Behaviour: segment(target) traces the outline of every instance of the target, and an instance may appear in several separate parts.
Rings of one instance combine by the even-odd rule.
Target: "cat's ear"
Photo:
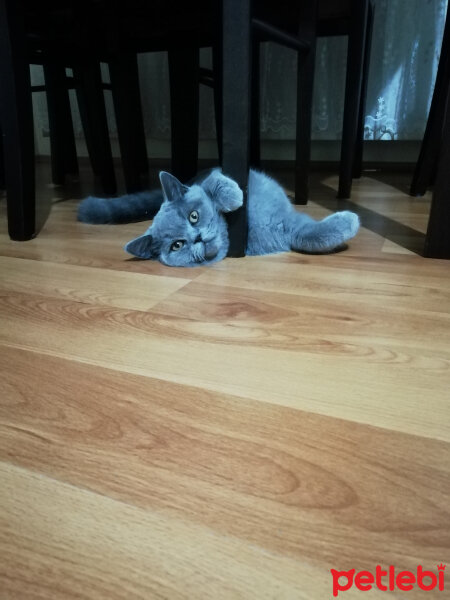
[[[230,178],[225,176],[219,171],[213,171],[205,180],[202,185],[202,186],[212,199],[218,205],[220,210],[225,213],[234,211],[241,207],[243,203],[243,192],[235,181]]]
[[[145,234],[127,243],[124,247],[125,251],[139,258],[144,259],[153,259],[157,258],[158,254],[157,248],[156,248],[151,234]]]
[[[187,192],[189,188],[183,184],[175,177],[169,173],[162,171],[159,175],[160,180],[161,184],[164,194],[165,198],[169,201],[180,199]]]

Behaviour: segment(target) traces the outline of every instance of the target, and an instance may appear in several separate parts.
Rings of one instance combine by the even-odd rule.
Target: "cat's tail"
[[[152,219],[158,211],[163,201],[163,194],[161,190],[152,190],[126,195],[116,198],[107,198],[89,197],[85,199],[79,204],[77,217],[79,221],[92,224],[113,224],[126,223]]]
[[[341,246],[350,239],[354,237],[359,229],[360,223],[358,215],[350,211],[343,211],[332,214],[320,221],[315,221],[311,218],[301,213],[296,213],[292,230],[292,238],[291,243],[292,249],[312,253],[317,253],[328,252]]]

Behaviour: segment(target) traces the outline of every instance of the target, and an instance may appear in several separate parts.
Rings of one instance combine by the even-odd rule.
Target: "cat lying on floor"
[[[197,178],[195,183],[189,186],[183,184],[167,172],[160,172],[162,190],[139,193],[112,199],[105,199],[90,197],[81,202],[78,212],[78,220],[89,223],[122,223],[154,218],[152,224],[143,235],[127,243],[124,250],[142,259],[156,259],[168,266],[194,266],[211,264],[226,257],[229,244],[227,225],[224,214],[238,209],[243,203],[242,192],[236,182],[222,174],[219,168]],[[337,248],[356,234],[359,227],[358,215],[348,211],[337,212],[319,221],[296,211],[279,184],[264,173],[250,170],[248,184],[248,236],[246,255],[261,255],[292,250],[312,253],[327,252]]]

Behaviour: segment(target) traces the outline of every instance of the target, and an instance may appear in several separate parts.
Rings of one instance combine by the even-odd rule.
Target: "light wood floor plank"
[[[441,267],[435,268],[433,276],[433,265],[427,266],[425,259],[414,258],[414,262],[408,262],[408,257],[401,256],[397,261],[381,262],[377,260],[360,260],[345,256],[340,257],[336,255],[307,258],[293,256],[290,261],[281,264],[277,256],[272,260],[261,257],[250,257],[243,260],[232,269],[220,265],[214,269],[206,270],[195,280],[202,283],[221,285],[272,292],[273,291],[295,294],[301,304],[303,296],[335,299],[337,303],[342,302],[350,303],[361,301],[369,305],[387,303],[387,307],[396,306],[406,311],[412,309],[441,311],[448,314],[450,303],[450,280],[441,276],[449,269],[447,261],[439,261]]]
[[[242,600],[254,599],[306,600],[318,592],[327,597],[331,588],[331,576],[322,569],[265,551],[259,547],[181,520],[167,517],[158,512],[140,509],[0,462],[2,489],[0,496],[0,594],[3,600],[136,600],[164,599],[177,600],[205,599]],[[351,599],[358,598],[355,590],[346,596]]]
[[[100,270],[93,268],[14,258],[0,257],[0,294],[15,292],[19,294],[31,291],[37,295],[50,298],[60,298],[90,304],[140,310],[147,310],[188,283],[189,279],[169,277],[158,275],[135,273],[124,273],[113,270]]]
[[[248,337],[232,325],[216,329],[210,328],[210,335],[205,337],[202,333],[208,325],[196,327],[195,321],[179,327],[177,320],[160,318],[157,314],[97,306],[25,294],[14,293],[0,298],[0,342],[7,346],[24,348],[69,359],[211,390],[376,425],[390,429],[450,440],[450,426],[448,418],[448,390],[450,386],[449,350],[444,349],[445,337],[440,345],[430,337],[425,345],[411,339],[404,345],[401,339],[393,346],[367,337],[356,343],[350,336],[342,341],[327,338],[327,333],[320,325],[312,337],[298,335],[298,343],[268,347],[247,343]],[[284,336],[282,330],[271,335]],[[250,342],[254,333],[250,327]],[[241,346],[235,345],[236,336]]]
[[[450,559],[450,548],[447,527],[450,517],[450,444],[429,440],[237,398],[205,392],[195,388],[119,373],[17,350],[0,354],[7,393],[0,406],[0,459],[133,505],[200,525],[282,556],[322,568],[368,568],[377,562],[411,568],[417,559],[432,564]],[[37,376],[41,384],[34,390]]]

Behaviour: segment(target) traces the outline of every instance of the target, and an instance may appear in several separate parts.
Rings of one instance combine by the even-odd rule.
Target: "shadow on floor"
[[[350,199],[344,200],[338,200],[336,197],[336,190],[323,183],[316,181],[314,187],[318,195],[314,199],[315,203],[331,211],[342,210],[349,210],[358,214],[364,227],[413,253],[423,256],[425,237],[424,233],[410,226],[404,224],[394,219],[383,215],[375,210],[362,206]],[[395,185],[396,188],[407,194],[409,188],[404,185]],[[386,177],[373,177],[384,184],[389,183]],[[372,174],[368,174],[372,179]]]

